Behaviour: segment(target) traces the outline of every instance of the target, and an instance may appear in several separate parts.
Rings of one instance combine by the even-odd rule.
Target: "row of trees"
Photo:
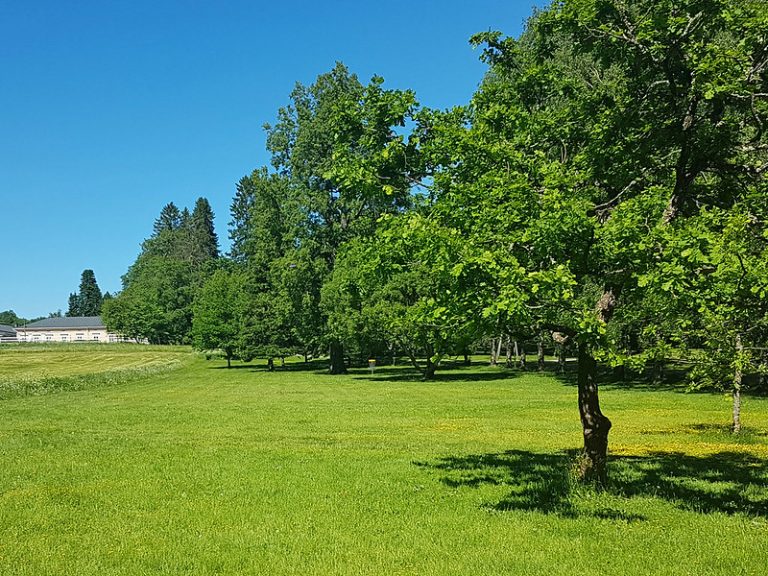
[[[429,379],[446,355],[462,354],[479,339],[501,335],[521,340],[547,338],[576,349],[578,357],[578,402],[585,446],[580,473],[586,478],[603,480],[610,422],[600,409],[597,381],[597,362],[638,367],[676,353],[695,363],[697,381],[728,385],[734,392],[735,427],[744,373],[757,369],[767,327],[768,198],[764,176],[768,166],[768,11],[764,2],[715,0],[562,0],[535,14],[518,40],[489,32],[473,37],[490,69],[469,105],[441,112],[420,107],[411,91],[385,89],[379,77],[364,85],[341,64],[309,86],[298,85],[273,126],[266,126],[273,163],[240,180],[232,205],[231,254],[204,280],[196,275],[199,290],[182,298],[183,324],[198,347],[223,349],[229,358],[329,350],[331,373],[345,372],[347,356],[404,352]],[[154,247],[167,246],[158,229],[127,277],[121,302],[132,299],[132,286]],[[163,278],[184,259],[162,259]]]
[[[189,343],[192,320],[192,305],[195,295],[217,265],[219,256],[218,239],[214,229],[214,214],[206,198],[198,198],[191,213],[187,208],[180,210],[172,203],[165,205],[153,226],[153,235],[142,243],[142,251],[122,279],[123,287],[121,292],[102,306],[102,318],[109,328],[129,337],[160,344]]]

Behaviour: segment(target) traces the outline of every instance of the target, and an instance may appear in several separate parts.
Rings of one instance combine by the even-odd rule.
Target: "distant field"
[[[178,366],[182,359],[190,355],[189,348],[182,347],[111,344],[73,344],[21,345],[0,345],[0,398],[27,394],[48,392],[50,388],[82,387],[108,377],[126,378],[131,375],[157,371]]]
[[[186,356],[180,367],[109,386],[0,400],[0,575],[241,575],[245,574],[590,575],[764,575],[768,564],[768,401],[747,397],[744,408],[745,435],[737,439],[728,434],[729,402],[724,396],[638,388],[605,387],[601,402],[613,422],[609,489],[600,493],[572,484],[567,469],[580,440],[575,387],[553,376],[479,367],[445,372],[436,383],[420,383],[408,369],[381,369],[373,376],[362,370],[345,377],[331,377],[319,371],[292,369],[269,374],[260,367],[223,368],[224,363]],[[67,372],[65,355],[58,370]],[[0,362],[8,370],[4,350]]]

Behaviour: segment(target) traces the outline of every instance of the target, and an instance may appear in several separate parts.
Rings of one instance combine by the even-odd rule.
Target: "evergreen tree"
[[[153,228],[153,236],[157,237],[164,231],[171,230],[169,231],[177,230],[181,224],[181,214],[179,210],[172,201],[166,205],[162,209],[159,217],[155,220]]]
[[[214,227],[214,214],[207,199],[200,197],[196,202],[193,210],[188,222],[188,227],[191,243],[191,258],[194,263],[200,263],[209,260],[213,260],[219,257],[218,239]]]
[[[77,298],[79,307],[78,310],[80,316],[95,316],[100,313],[102,301],[102,294],[95,277],[93,270],[87,269],[82,273],[79,291]]]
[[[181,211],[172,203],[166,204],[155,224],[152,236],[142,243],[142,252],[123,277],[123,289],[117,296],[103,297],[108,302],[102,317],[109,327],[126,335],[159,343],[180,343],[188,341],[191,324],[193,299],[215,267],[218,256],[218,242],[213,226],[213,213],[207,200],[199,198],[192,213],[185,207]]]
[[[79,299],[77,293],[70,293],[68,301],[68,309],[65,316],[72,317],[81,316],[80,311],[80,304]]]
[[[100,314],[103,299],[101,291],[97,283],[93,270],[85,269],[81,276],[81,280],[78,292],[69,294],[66,316],[70,317],[85,316],[95,316]]]

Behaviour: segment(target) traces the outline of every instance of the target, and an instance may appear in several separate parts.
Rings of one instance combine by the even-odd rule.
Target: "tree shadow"
[[[656,452],[641,456],[614,456],[609,462],[609,483],[603,491],[608,495],[629,500],[634,497],[657,498],[671,503],[680,509],[700,513],[742,514],[752,517],[768,517],[768,461],[745,453],[723,452],[705,456],[694,456],[678,452]],[[414,462],[417,466],[440,471],[442,484],[454,488],[466,487],[477,488],[483,485],[503,486],[508,492],[501,500],[483,505],[495,511],[535,511],[570,518],[585,516],[630,522],[645,520],[643,516],[605,507],[594,509],[581,503],[579,497],[586,488],[575,481],[571,472],[577,451],[544,454],[512,449],[508,452],[444,457],[432,462]]]
[[[685,379],[686,370],[667,370],[662,377],[657,377],[650,371],[639,373],[628,371],[624,372],[604,367],[598,371],[598,380],[601,390],[622,390],[645,391],[668,391],[680,393],[708,393],[712,391],[693,389],[686,384]],[[569,370],[565,372],[553,374],[556,379],[565,386],[577,387],[577,370]]]
[[[487,382],[509,380],[517,378],[525,372],[514,369],[508,369],[499,367],[493,368],[476,365],[467,366],[461,365],[452,365],[448,367],[441,367],[434,375],[432,379],[425,382],[432,383],[461,382]],[[376,369],[373,373],[366,369],[350,370],[350,374],[354,375],[356,379],[363,379],[375,382],[422,382],[422,374],[411,366],[390,366]]]
[[[226,371],[229,370],[231,371],[240,370],[261,371],[263,367],[258,365],[250,364],[234,364],[230,367],[228,367],[226,365],[209,366],[208,369],[215,370],[222,370]]]
[[[307,362],[299,361],[288,362],[282,366],[278,358],[274,365],[274,372],[320,372],[328,370],[328,361],[321,359],[314,359]],[[262,359],[248,363],[243,363],[239,362],[228,368],[226,364],[213,366],[207,368],[214,370],[249,370],[255,372],[264,372],[268,371],[267,361]]]

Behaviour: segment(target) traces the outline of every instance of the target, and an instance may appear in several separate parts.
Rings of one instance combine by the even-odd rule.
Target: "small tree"
[[[243,273],[217,270],[203,286],[196,298],[193,307],[192,337],[194,346],[198,349],[221,349],[227,358],[227,367],[230,368],[232,358],[238,357],[237,351],[240,347],[247,310],[246,286],[248,281]]]

